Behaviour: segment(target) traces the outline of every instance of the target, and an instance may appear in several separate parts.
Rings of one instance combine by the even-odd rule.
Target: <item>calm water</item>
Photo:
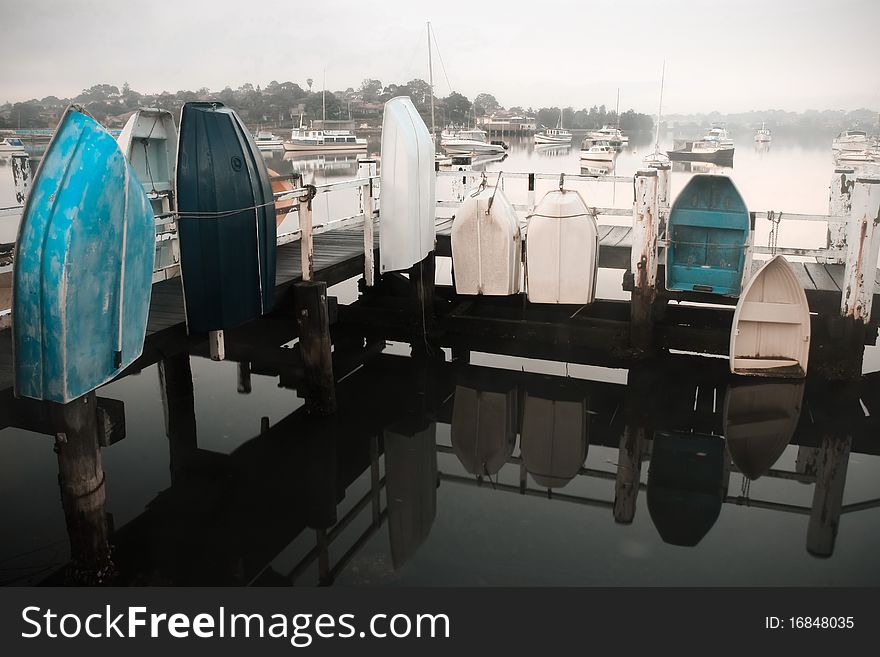
[[[622,435],[652,421],[634,419],[629,404],[641,394],[628,371],[472,352],[469,366],[450,364],[451,353],[433,366],[409,357],[409,345],[389,342],[384,353],[339,383],[340,417],[326,422],[308,421],[295,390],[284,388],[277,376],[252,374],[250,394],[237,393],[237,364],[190,357],[193,396],[166,403],[157,365],[101,388],[98,395],[124,402],[127,437],[102,451],[106,480],[106,511],[122,583],[316,585],[325,562],[335,583],[348,586],[443,585],[880,585],[880,508],[869,503],[880,498],[880,457],[860,452],[870,441],[816,441],[808,429],[821,413],[821,391],[777,390],[778,411],[797,427],[790,445],[775,451],[771,472],[751,482],[728,469],[703,468],[698,477],[673,463],[689,452],[667,439],[646,442],[632,524],[616,523],[613,506]],[[0,582],[35,585],[64,567],[71,555],[52,438],[9,426],[0,432]],[[819,213],[827,211],[828,182],[833,166],[827,142],[787,142],[780,138],[766,152],[738,142],[733,177],[751,209]],[[697,381],[699,372],[669,374],[669,387],[694,385],[693,414],[708,404],[709,429],[694,453],[711,455],[722,446],[727,381]],[[514,141],[507,160],[487,165],[487,171],[579,172],[578,150],[535,152],[527,142]],[[356,159],[268,157],[274,170],[314,173],[317,183],[356,175]],[[584,183],[588,204],[626,207],[631,201],[631,184],[610,188]],[[835,541],[822,543],[823,524],[811,514],[820,497],[843,509]],[[614,174],[630,176],[650,149],[649,138],[619,155]],[[525,428],[544,403],[554,404],[560,420],[555,433]],[[357,202],[345,198],[316,200],[316,211],[339,215]],[[697,419],[664,412],[665,429],[700,428]],[[620,297],[620,272],[606,272],[599,296]],[[808,225],[779,243],[820,244]],[[842,499],[813,483],[816,470],[843,488]],[[861,421],[868,407],[857,402],[841,412],[841,421]],[[332,290],[344,304],[357,298],[353,280]],[[504,185],[513,201],[525,201],[524,180]],[[693,172],[673,171],[673,196]],[[476,412],[508,418],[508,432],[504,421],[476,423]],[[869,349],[865,370],[877,371],[877,354]],[[664,386],[653,385],[648,395],[666,400]],[[261,418],[268,418],[270,432],[260,436]],[[812,556],[818,545],[824,545],[825,559]],[[755,243],[767,243],[760,225]]]

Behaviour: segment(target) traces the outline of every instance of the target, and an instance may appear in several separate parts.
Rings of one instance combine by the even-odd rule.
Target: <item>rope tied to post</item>
[[[312,201],[317,195],[317,187],[313,184],[305,184],[304,187],[306,193],[298,198],[299,203],[308,203],[308,209],[311,210],[312,209],[311,205]]]
[[[776,213],[771,210],[767,212],[767,218],[771,224],[771,228],[768,237],[768,247],[771,251],[771,254],[775,256],[778,248],[778,238],[779,228],[783,212]]]

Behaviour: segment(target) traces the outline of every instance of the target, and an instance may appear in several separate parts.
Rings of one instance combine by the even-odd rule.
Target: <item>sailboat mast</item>
[[[655,153],[659,151],[659,134],[662,111],[662,104],[665,73],[665,59],[662,64],[661,79],[661,83],[660,96],[658,110],[657,124],[655,138]]]
[[[322,129],[326,129],[326,68],[323,72],[322,93]]]
[[[616,126],[619,130],[620,123],[619,106],[619,87],[617,90],[617,97],[615,114],[616,116]]]
[[[430,93],[431,121],[431,130],[432,138],[436,133],[434,104],[433,81],[432,52],[431,39],[431,24],[428,20],[427,25],[428,53],[429,85]]]

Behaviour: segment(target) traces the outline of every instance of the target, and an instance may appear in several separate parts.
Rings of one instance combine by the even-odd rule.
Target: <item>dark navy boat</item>
[[[176,188],[181,265],[187,324],[189,333],[230,328],[268,312],[273,305],[276,270],[276,228],[274,199],[266,166],[251,135],[235,112],[219,103],[193,102],[184,104],[181,115]]]

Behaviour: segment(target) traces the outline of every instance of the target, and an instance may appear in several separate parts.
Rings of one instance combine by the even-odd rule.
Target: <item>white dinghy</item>
[[[588,304],[594,300],[598,262],[598,230],[596,221],[578,192],[561,188],[547,193],[529,218],[526,242],[526,283],[529,302],[537,303],[572,304]]]
[[[574,401],[547,399],[525,393],[521,442],[521,452],[523,464],[537,485],[549,489],[563,487],[577,475],[585,460],[587,453],[586,404],[584,400]]]
[[[808,303],[803,289],[787,260],[782,256],[776,256],[763,265],[748,283],[739,299],[734,315],[729,354],[731,372],[742,375],[772,377],[801,378],[806,375],[809,354],[810,320]]]
[[[178,135],[172,114],[166,110],[154,108],[142,108],[134,112],[125,125],[117,139],[117,144],[134,169],[152,204],[154,213],[158,215],[173,211],[176,208],[173,197],[174,173],[177,160]]]
[[[380,179],[380,271],[384,272],[404,270],[423,260],[435,246],[435,202],[434,145],[428,130],[409,97],[395,97],[385,104],[382,129]]]
[[[518,216],[502,190],[498,187],[480,186],[469,194],[455,215],[451,232],[452,258],[456,292],[460,294],[479,295],[509,295],[521,292],[521,273],[522,241]]]
[[[517,392],[515,388],[504,392],[482,390],[458,384],[455,390],[451,428],[451,441],[454,452],[465,469],[477,477],[492,476],[498,473],[512,454],[515,446],[517,433]]]
[[[754,480],[767,473],[780,457],[794,435],[800,417],[805,381],[751,382],[728,387],[724,403],[723,427],[728,453],[742,474]]]

